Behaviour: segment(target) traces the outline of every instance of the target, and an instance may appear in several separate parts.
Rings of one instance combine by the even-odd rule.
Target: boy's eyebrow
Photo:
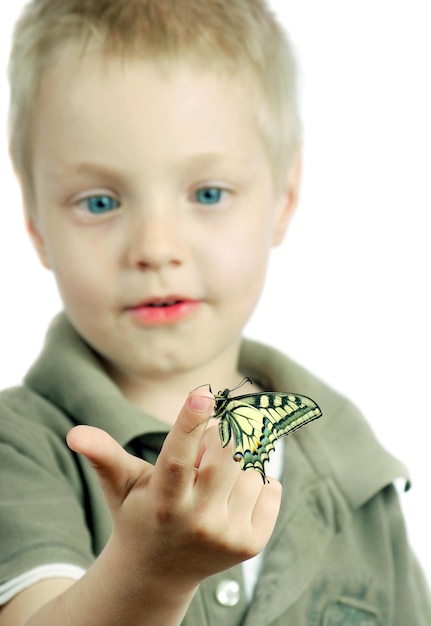
[[[44,168],[46,173],[47,174],[54,179],[59,178],[73,174],[79,174],[100,175],[108,177],[114,177],[116,174],[116,170],[114,166],[110,166],[102,163],[81,162],[65,161],[66,160],[58,161],[58,160],[54,163],[50,163],[48,167]]]
[[[185,162],[192,164],[201,164],[205,165],[207,164],[211,165],[213,162],[224,161],[231,161],[243,165],[247,166],[251,164],[255,160],[251,156],[246,154],[237,156],[230,154],[214,152],[201,153],[203,154],[192,155],[186,158]]]
[[[261,165],[262,161],[262,153],[256,154],[238,153],[238,154],[210,152],[198,155],[194,155],[187,159],[185,163],[185,169],[191,169],[200,167],[204,167],[220,166],[228,168],[234,168],[234,171],[247,176],[253,175]]]
[[[78,174],[97,174],[105,176],[111,177],[115,175],[115,168],[111,166],[100,163],[82,162],[65,162],[61,163],[57,163],[53,168],[55,173],[61,172],[63,170],[72,171]]]

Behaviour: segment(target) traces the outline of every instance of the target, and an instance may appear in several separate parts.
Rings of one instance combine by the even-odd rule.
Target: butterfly
[[[213,418],[219,418],[219,431],[222,447],[226,447],[233,437],[233,459],[240,463],[244,471],[250,468],[254,469],[260,473],[264,483],[268,482],[265,471],[265,465],[269,458],[270,453],[275,449],[274,445],[277,440],[290,434],[294,431],[308,423],[320,417],[322,413],[318,405],[311,399],[305,396],[293,393],[271,392],[254,393],[232,397],[230,393],[246,382],[252,383],[251,378],[245,378],[238,386],[231,390],[227,389],[214,394],[215,402]]]

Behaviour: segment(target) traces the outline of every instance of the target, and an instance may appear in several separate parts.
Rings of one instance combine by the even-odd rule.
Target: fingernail
[[[213,399],[206,396],[192,395],[189,399],[189,403],[191,408],[195,411],[202,412],[208,411],[212,405]]]

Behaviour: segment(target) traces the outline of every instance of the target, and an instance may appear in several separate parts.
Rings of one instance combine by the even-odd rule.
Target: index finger
[[[193,484],[195,472],[194,466],[199,450],[202,437],[208,420],[211,416],[214,404],[214,399],[212,395],[203,395],[201,390],[198,389],[190,393],[171,430],[167,436],[157,461],[153,477],[157,491],[161,496],[166,498],[179,497]]]

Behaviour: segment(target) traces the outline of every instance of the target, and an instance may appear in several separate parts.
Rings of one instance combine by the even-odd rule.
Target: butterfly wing
[[[243,470],[253,468],[260,473],[264,482],[266,482],[265,466],[277,440],[288,435],[313,420],[321,416],[321,410],[313,400],[305,396],[287,393],[266,392],[246,395],[226,399],[214,417],[220,417],[219,430],[222,446],[226,446],[233,437],[233,459],[240,462]]]

